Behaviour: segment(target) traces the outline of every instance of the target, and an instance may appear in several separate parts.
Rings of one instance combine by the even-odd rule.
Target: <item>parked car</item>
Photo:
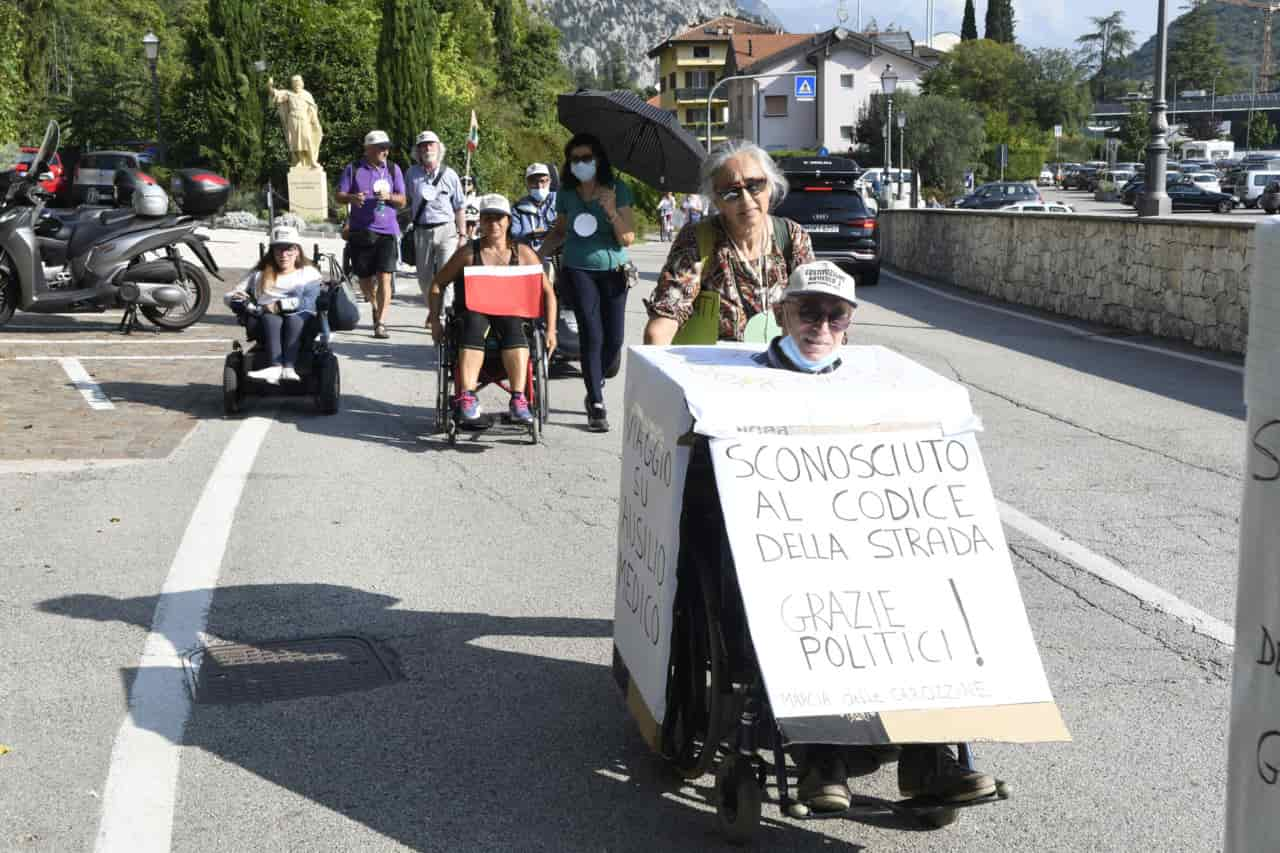
[[[109,206],[115,203],[114,185],[117,171],[121,169],[134,170],[141,170],[142,166],[139,156],[135,152],[119,151],[96,151],[83,154],[75,170],[72,190],[75,203],[92,205],[105,204]]]
[[[1257,207],[1260,197],[1268,185],[1280,179],[1280,171],[1265,170],[1255,170],[1237,173],[1237,179],[1232,188],[1234,196],[1241,205],[1250,208]]]
[[[1037,213],[1074,213],[1074,209],[1068,205],[1056,202],[1019,202],[998,208],[999,211]]]
[[[1089,166],[1083,166],[1070,172],[1064,177],[1063,188],[1081,190],[1089,189],[1090,183],[1095,180],[1099,170],[1095,167]]]
[[[1096,190],[1099,183],[1108,182],[1119,188],[1136,177],[1136,172],[1131,170],[1122,170],[1117,168],[1113,170],[1105,170],[1098,175],[1092,188]]]
[[[1205,189],[1215,192],[1224,192],[1220,185],[1219,176],[1214,172],[1201,171],[1184,174],[1182,178],[1183,182],[1191,182]]]
[[[1037,188],[1028,183],[1020,182],[994,182],[979,186],[971,193],[952,202],[952,207],[963,209],[977,209],[992,210],[1022,201],[1041,203],[1045,202]]]
[[[857,163],[843,158],[811,159],[784,159],[780,165],[791,189],[775,214],[795,220],[808,233],[816,258],[833,261],[854,275],[859,285],[876,285],[879,280],[881,263],[879,227],[875,211],[868,206],[860,192],[854,188],[858,175]]]
[[[1211,210],[1225,215],[1235,208],[1235,199],[1226,193],[1209,191],[1192,182],[1180,181],[1166,187],[1173,210]]]
[[[1052,186],[1055,181],[1055,173],[1047,165],[1041,169],[1037,179],[1037,186]]]
[[[1269,215],[1275,214],[1280,211],[1280,179],[1267,185],[1259,198],[1258,204],[1265,213]]]
[[[1145,179],[1138,177],[1125,184],[1121,191],[1121,200],[1125,205],[1136,206],[1138,199],[1145,190]],[[1168,172],[1166,176],[1166,191],[1181,180],[1182,176],[1176,172]]]
[[[49,177],[39,183],[42,189],[52,194],[59,199],[65,199],[68,194],[68,183],[60,155],[55,152],[48,168]],[[39,151],[36,147],[24,147],[20,147],[14,170],[18,175],[24,175],[31,165]]]

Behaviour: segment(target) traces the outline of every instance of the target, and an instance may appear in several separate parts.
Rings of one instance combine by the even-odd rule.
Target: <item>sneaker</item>
[[[390,337],[389,333],[384,324],[379,323],[375,325],[373,336],[375,338],[382,339],[386,339]]]
[[[259,370],[250,371],[246,374],[249,378],[266,382],[274,385],[280,383],[283,368],[279,365],[273,365]]]
[[[928,797],[951,803],[966,802],[995,794],[996,781],[991,775],[962,766],[949,746],[904,746],[898,763],[898,784],[903,795],[910,798]]]
[[[602,403],[591,403],[589,396],[584,402],[587,414],[588,422],[588,430],[594,432],[608,432],[610,428],[605,407]]]
[[[455,406],[458,419],[466,424],[474,424],[480,421],[482,417],[482,410],[479,402],[474,392],[468,391],[462,391],[455,399]]]
[[[533,416],[528,403],[526,396],[523,392],[516,392],[512,394],[509,409],[510,418],[514,421],[524,424],[531,424],[533,421]]]
[[[280,378],[282,381],[293,382],[301,382],[301,378],[293,366],[286,366],[282,368]]]
[[[826,813],[845,811],[850,807],[852,796],[847,783],[848,775],[843,761],[836,748],[809,747],[810,767],[802,775],[798,792],[799,800],[813,812]]]

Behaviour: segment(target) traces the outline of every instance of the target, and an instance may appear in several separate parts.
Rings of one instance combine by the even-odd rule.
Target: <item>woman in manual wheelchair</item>
[[[759,818],[762,788],[769,771],[757,754],[759,748],[773,749],[775,775],[784,812],[793,817],[818,817],[844,813],[861,804],[907,812],[927,825],[940,827],[956,820],[956,808],[1007,796],[1007,787],[973,767],[968,745],[914,744],[872,747],[816,743],[794,744],[784,750],[782,734],[772,718],[743,609],[707,442],[700,438],[693,448],[684,499],[667,713],[662,739],[667,758],[685,778],[696,778],[709,770],[724,744],[717,775],[720,819],[728,837],[739,842],[749,839]],[[782,301],[772,306],[783,333],[753,359],[764,367],[812,373],[828,373],[840,369],[839,347],[843,344],[856,307],[853,279],[828,261],[800,265],[790,276]],[[895,803],[853,797],[848,778],[871,774],[893,759],[898,761],[898,785],[906,801]],[[796,765],[797,797],[790,797],[785,756],[789,752]]]
[[[558,316],[555,292],[544,271],[537,274],[541,295],[539,307],[519,313],[513,308],[478,310],[469,302],[465,281],[467,267],[536,267],[543,270],[537,255],[529,246],[517,243],[510,236],[511,209],[506,198],[496,193],[479,198],[479,237],[457,251],[434,278],[430,292],[428,324],[440,351],[440,416],[451,441],[455,439],[457,427],[475,430],[489,425],[476,394],[481,386],[492,383],[501,384],[511,393],[507,416],[512,422],[529,427],[535,443],[547,413],[547,365],[556,345],[556,325],[545,323],[546,318]],[[501,370],[485,368],[490,339],[496,340],[500,354]],[[453,302],[447,313],[442,305],[445,286],[453,284]],[[510,305],[528,302],[524,294],[512,293]],[[455,382],[456,394],[449,396],[449,386]],[[497,303],[508,304],[500,295]]]
[[[246,338],[254,344],[247,352],[236,342],[224,365],[224,407],[229,415],[238,412],[245,392],[278,389],[283,393],[313,394],[320,409],[328,415],[337,411],[339,402],[338,361],[328,347],[328,295],[319,268],[304,255],[297,229],[281,226],[273,230],[269,249],[246,278],[223,297],[246,330]]]

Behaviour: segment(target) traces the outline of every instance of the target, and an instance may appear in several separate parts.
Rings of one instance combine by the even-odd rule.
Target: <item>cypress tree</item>
[[[991,40],[1009,44],[1014,43],[1014,16],[1012,6],[1012,0],[989,0],[986,13],[984,38]]]
[[[505,69],[510,68],[513,55],[517,47],[518,37],[515,18],[515,12],[512,0],[494,0],[493,17],[493,27],[500,68]]]
[[[207,29],[197,36],[191,52],[194,67],[198,69],[198,78],[207,81],[202,96],[202,105],[207,112],[208,143],[201,145],[202,152],[239,182],[256,183],[262,174],[265,93],[263,83],[252,65],[261,40],[262,23],[259,3],[254,0],[208,0],[209,21]]]
[[[974,4],[974,0],[965,0],[965,4],[961,30],[961,39],[965,41],[978,39],[978,34],[976,24],[976,14]]]
[[[432,12],[429,0],[384,0],[382,26],[377,61],[378,125],[389,135],[403,165],[416,135],[431,124],[434,117],[434,82],[432,70],[432,39],[431,24]]]

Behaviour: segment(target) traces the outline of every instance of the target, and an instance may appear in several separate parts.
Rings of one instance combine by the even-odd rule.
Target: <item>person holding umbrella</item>
[[[620,358],[624,335],[627,282],[625,267],[630,263],[626,248],[634,242],[633,193],[626,183],[615,174],[603,145],[594,134],[576,133],[565,146],[561,188],[556,199],[557,222],[538,252],[543,261],[563,245],[562,276],[568,287],[579,327],[582,370],[587,393],[585,403],[589,430],[602,433],[610,430],[603,395],[606,369]]]

